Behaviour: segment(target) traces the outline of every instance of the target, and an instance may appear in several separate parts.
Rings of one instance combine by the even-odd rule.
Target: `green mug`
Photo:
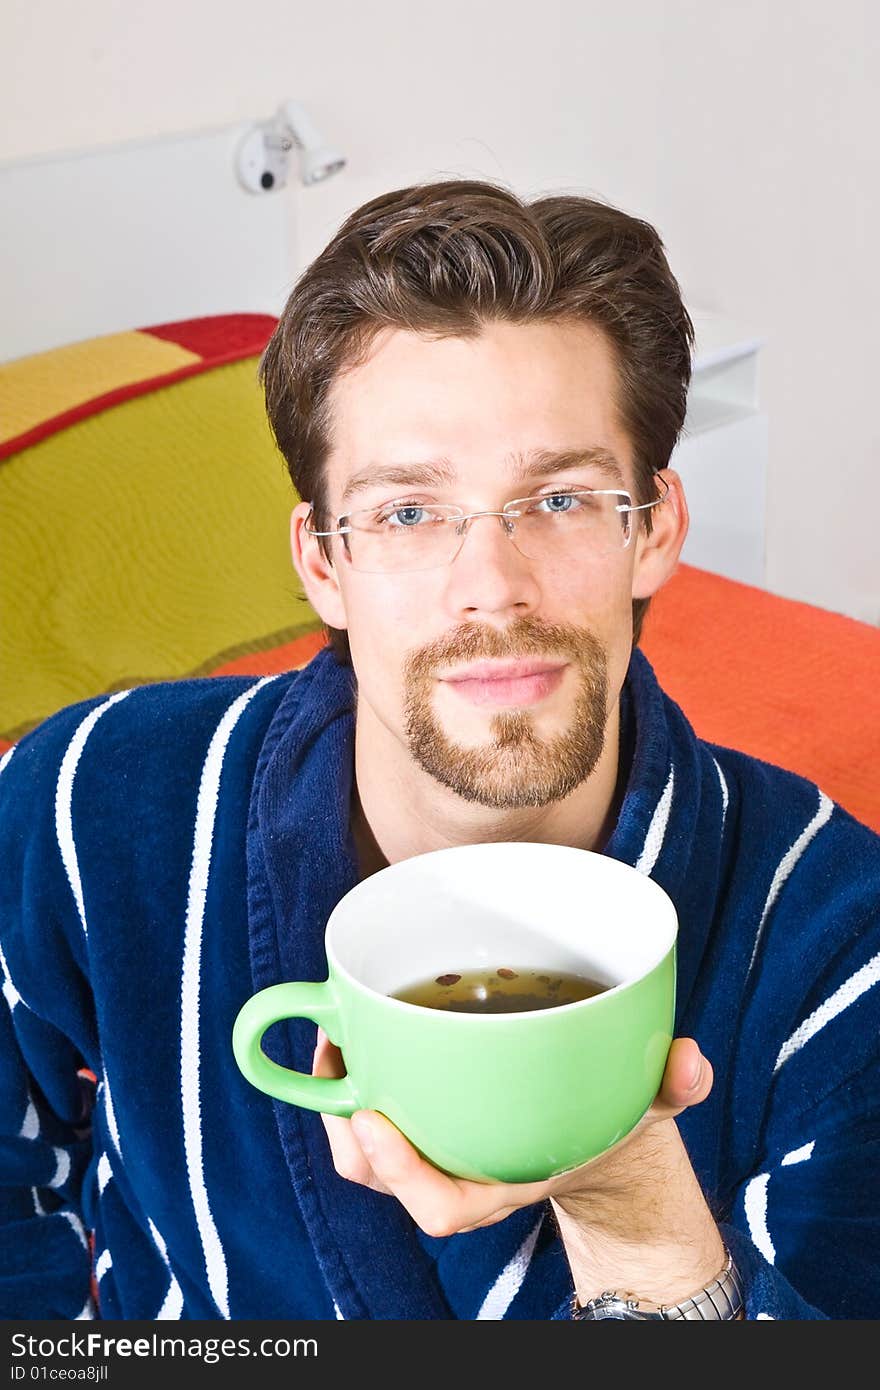
[[[257,1088],[283,1101],[345,1118],[360,1108],[379,1110],[438,1168],[470,1180],[541,1181],[586,1163],[617,1143],[638,1123],[659,1089],[672,1036],[675,1002],[677,913],[665,890],[640,871],[600,854],[550,843],[495,842],[444,849],[400,861],[359,882],[334,907],[326,927],[327,981],[278,983],[252,996],[237,1014],[232,1046],[239,1069]],[[413,984],[477,970],[509,976],[532,973],[578,975],[596,981],[601,991],[576,1002],[490,1013],[458,1012],[393,998]],[[265,1055],[260,1044],[269,1026],[292,1017],[317,1022],[343,1053],[347,1074],[341,1079],[317,1078],[280,1066]]]

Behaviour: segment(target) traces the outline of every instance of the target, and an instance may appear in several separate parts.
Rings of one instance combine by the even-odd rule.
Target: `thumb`
[[[712,1065],[702,1053],[694,1038],[675,1038],[670,1048],[660,1090],[655,1105],[668,1115],[678,1114],[684,1109],[703,1102],[711,1092],[714,1076]]]

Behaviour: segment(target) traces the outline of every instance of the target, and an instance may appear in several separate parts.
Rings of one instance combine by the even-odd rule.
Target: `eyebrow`
[[[589,467],[625,489],[626,485],[622,467],[612,452],[600,446],[582,449],[552,450],[540,449],[510,456],[508,462],[512,464],[514,484],[533,481],[551,474]],[[420,463],[366,467],[353,475],[348,481],[342,496],[343,503],[353,496],[370,488],[391,486],[418,487],[455,486],[459,476],[447,459],[439,459]]]

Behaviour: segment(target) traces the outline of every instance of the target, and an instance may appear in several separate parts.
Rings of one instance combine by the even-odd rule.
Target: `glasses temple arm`
[[[304,524],[304,529],[309,536],[316,537],[330,537],[336,535],[350,534],[353,528],[349,526],[340,525],[349,519],[347,515],[343,516],[337,518],[337,528],[329,531],[320,531],[312,529],[309,525],[309,521],[313,518],[314,514],[313,508],[310,503],[310,510]]]
[[[642,504],[618,507],[618,511],[629,513],[640,510],[650,509],[665,502],[671,489],[665,479],[659,479],[665,489],[663,493],[652,501]]]

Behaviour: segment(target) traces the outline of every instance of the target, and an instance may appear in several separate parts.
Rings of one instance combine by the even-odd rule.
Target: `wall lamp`
[[[323,180],[342,169],[347,162],[343,156],[325,143],[302,104],[288,100],[280,106],[271,120],[260,123],[248,131],[238,148],[236,166],[239,181],[249,192],[260,193],[274,191],[285,186],[289,177],[292,150],[297,152],[300,178],[303,184],[310,185]]]

